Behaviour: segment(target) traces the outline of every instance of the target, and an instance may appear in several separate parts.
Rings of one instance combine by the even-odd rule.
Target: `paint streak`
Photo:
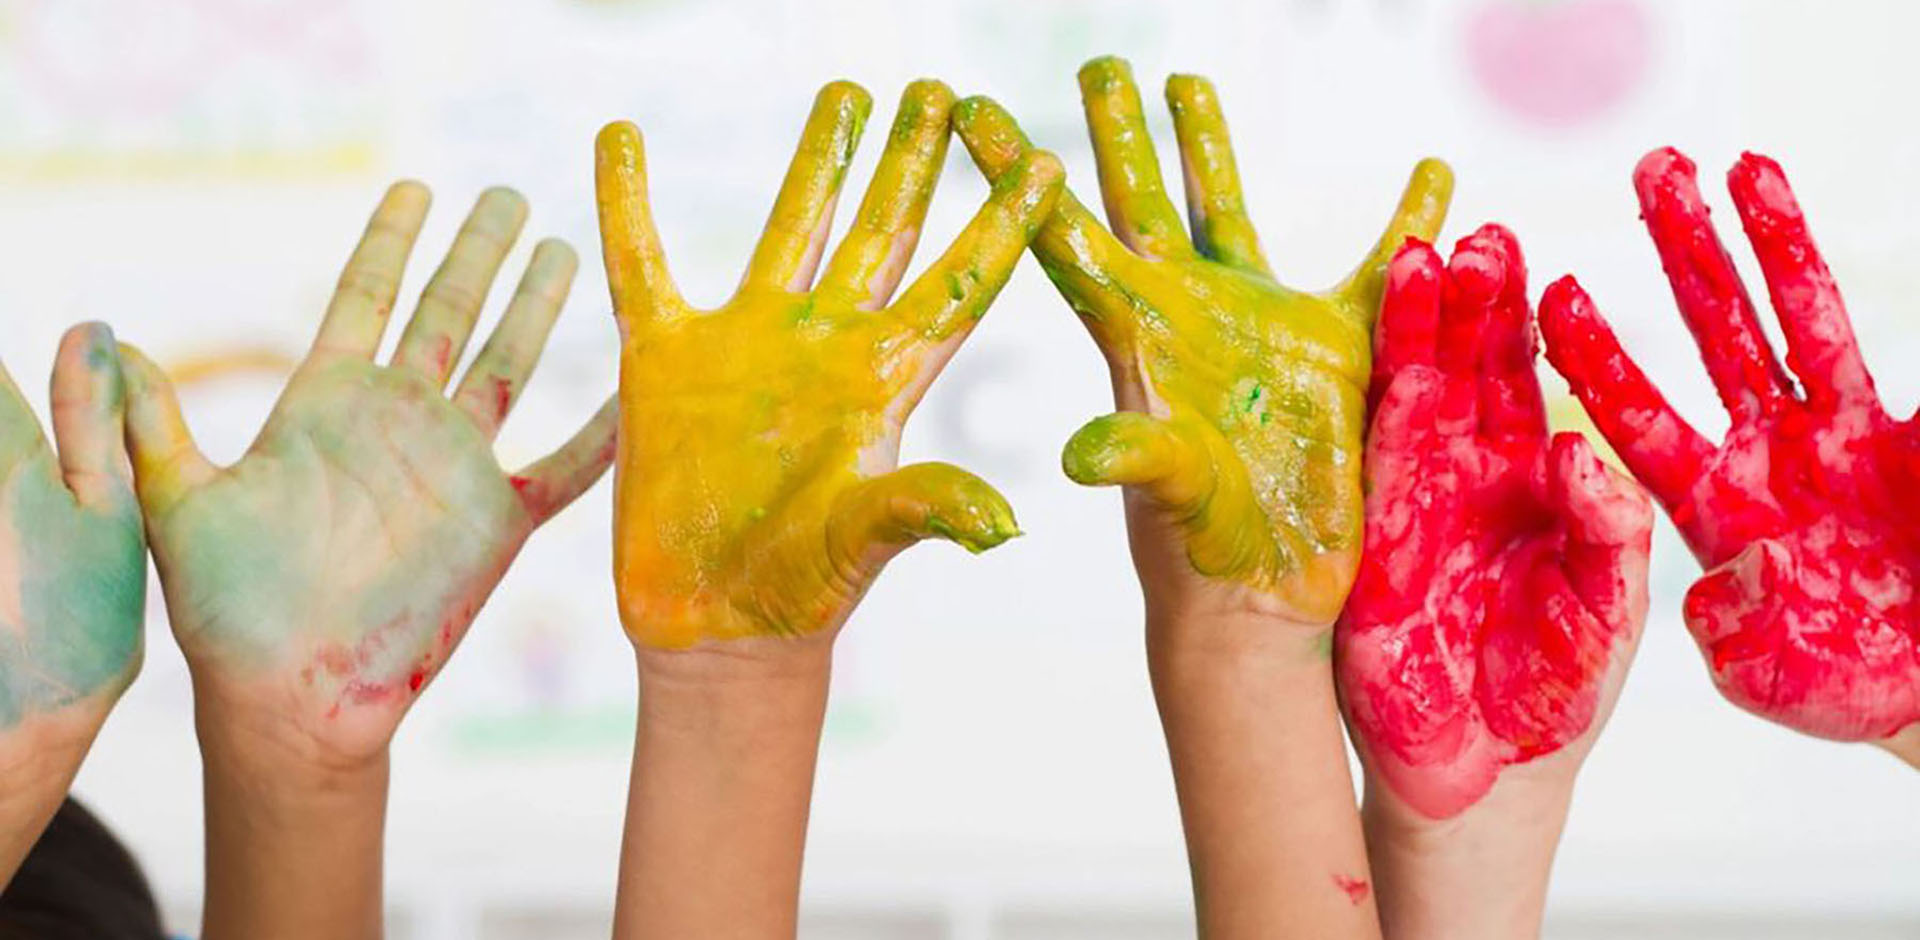
[[[1358,906],[1364,903],[1371,896],[1371,886],[1367,880],[1337,873],[1332,876],[1332,880],[1336,887],[1346,895],[1351,904]]]
[[[1344,704],[1370,765],[1410,807],[1433,818],[1451,817],[1483,797],[1504,767],[1561,750],[1591,729],[1616,648],[1635,634],[1644,615],[1652,512],[1637,486],[1605,469],[1578,434],[1549,435],[1534,365],[1533,325],[1519,245],[1505,229],[1488,225],[1457,244],[1450,265],[1425,243],[1410,243],[1391,262],[1374,387],[1381,390],[1367,448],[1367,542],[1359,576],[1339,626],[1337,668]]]
[[[1723,696],[1751,712],[1809,734],[1846,741],[1885,738],[1920,721],[1920,530],[1913,494],[1920,490],[1920,424],[1890,418],[1876,393],[1839,293],[1780,167],[1767,157],[1745,154],[1729,173],[1728,184],[1788,342],[1786,365],[1799,380],[1798,390],[1777,357],[1701,199],[1692,162],[1675,150],[1648,153],[1635,172],[1636,192],[1680,309],[1733,426],[1717,448],[1681,419],[1625,353],[1586,295],[1569,277],[1542,301],[1548,353],[1621,457],[1663,505],[1706,572],[1686,595],[1683,616]]]
[[[496,376],[491,378],[490,383],[493,395],[493,405],[495,424],[505,421],[513,406],[515,392],[513,382],[508,378]]]

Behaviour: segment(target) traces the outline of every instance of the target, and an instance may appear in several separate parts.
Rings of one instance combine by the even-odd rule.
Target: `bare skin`
[[[616,578],[623,623],[636,646],[642,695],[614,933],[624,937],[791,937],[797,915],[801,855],[834,638],[886,561],[923,538],[942,538],[981,552],[1019,533],[1007,502],[983,480],[947,463],[896,466],[903,422],[994,298],[1059,193],[1061,170],[1052,155],[1036,153],[1020,163],[932,268],[894,297],[912,255],[948,145],[952,92],[936,81],[908,86],[874,177],[849,234],[821,269],[834,204],[871,104],[865,91],[845,81],[823,87],[738,293],[718,310],[692,311],[673,287],[648,209],[641,136],[633,124],[610,124],[598,138],[598,189],[605,260],[623,340],[615,531]]]
[[[1166,83],[1185,170],[1189,231],[1167,194],[1127,63],[1104,57],[1082,67],[1079,78],[1111,232],[1068,193],[1034,242],[1033,251],[1109,362],[1118,412],[1089,422],[1064,447],[1063,468],[1077,483],[1124,486],[1130,545],[1145,598],[1149,663],[1180,796],[1202,935],[1213,938],[1374,936],[1379,929],[1338,716],[1329,655],[1332,625],[1355,575],[1361,535],[1360,455],[1372,329],[1387,259],[1408,234],[1431,238],[1444,217],[1452,176],[1437,160],[1419,165],[1384,236],[1350,278],[1327,292],[1307,293],[1283,286],[1271,273],[1246,212],[1224,119],[1212,86],[1203,78],[1176,75]],[[1032,146],[1010,116],[990,99],[972,98],[955,110],[955,128],[988,179],[1000,179]]]
[[[105,718],[141,666],[145,587],[145,545],[123,439],[124,385],[111,330],[98,323],[74,327],[63,339],[52,376],[54,446],[50,446],[28,405],[5,371],[0,368],[0,887],[10,880],[59,806]]]
[[[492,441],[534,368],[577,266],[571,249],[556,241],[542,242],[493,336],[453,392],[445,391],[504,257],[525,221],[526,203],[509,189],[484,193],[419,301],[390,365],[373,362],[429,200],[425,186],[403,181],[388,191],[344,273],[315,343],[246,455],[232,467],[215,467],[194,446],[168,379],[137,349],[122,347],[130,390],[128,433],[140,500],[174,631],[192,670],[208,810],[205,937],[373,937],[381,934],[381,855],[389,744],[403,717],[445,662],[529,535],[598,479],[611,461],[615,423],[612,402],[554,455],[511,475],[493,457]]]

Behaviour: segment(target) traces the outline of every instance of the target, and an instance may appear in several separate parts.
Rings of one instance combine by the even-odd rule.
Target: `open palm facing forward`
[[[1729,173],[1729,187],[1788,341],[1786,364],[1800,379],[1799,393],[1775,357],[1751,301],[1710,222],[1689,159],[1664,149],[1644,157],[1634,176],[1642,211],[1677,301],[1733,426],[1718,448],[1686,423],[1623,351],[1592,303],[1569,277],[1541,301],[1547,350],[1608,439],[1661,503],[1707,572],[1687,593],[1683,616],[1722,694],[1749,711],[1809,734],[1841,740],[1895,739],[1905,728],[1903,755],[1920,765],[1920,509],[1920,422],[1892,418],[1880,403],[1856,342],[1842,299],[1781,169],[1767,157],[1745,154]]]
[[[1374,371],[1379,399],[1367,445],[1367,531],[1362,567],[1338,629],[1337,664],[1344,705],[1370,773],[1383,779],[1400,802],[1427,817],[1451,817],[1481,799],[1510,766],[1566,752],[1577,767],[1620,687],[1645,617],[1652,510],[1636,484],[1604,467],[1578,433],[1549,434],[1534,365],[1533,323],[1519,245],[1504,228],[1488,225],[1459,243],[1449,265],[1425,243],[1408,243],[1391,264]]]
[[[1341,608],[1357,564],[1361,529],[1360,459],[1371,336],[1384,269],[1393,249],[1410,235],[1431,239],[1443,220],[1452,185],[1449,170],[1436,160],[1420,163],[1380,244],[1352,276],[1329,292],[1308,294],[1280,284],[1269,269],[1244,206],[1226,125],[1214,90],[1203,77],[1173,76],[1166,89],[1182,154],[1192,237],[1165,191],[1137,89],[1125,61],[1103,57],[1082,67],[1080,83],[1111,234],[1069,193],[1033,242],[1034,253],[1108,360],[1120,412],[1093,420],[1067,442],[1062,460],[1068,476],[1087,485],[1127,485],[1130,535],[1151,603],[1170,608],[1246,608],[1325,628]],[[991,99],[970,98],[956,112],[956,130],[987,177],[1000,179],[1032,147],[1012,118]],[[1180,596],[1156,597],[1158,584]]]
[[[493,336],[449,399],[444,389],[474,329],[489,287],[526,217],[521,197],[500,188],[484,193],[425,291],[389,365],[374,363],[404,266],[427,211],[428,193],[419,183],[400,183],[388,191],[346,269],[313,349],[292,377],[258,437],[238,464],[216,468],[195,448],[166,377],[139,351],[123,346],[132,395],[128,426],[139,493],[173,625],[202,692],[285,719],[330,753],[353,758],[383,748],[416,695],[440,668],[529,535],[597,479],[611,459],[615,426],[612,403],[555,454],[516,475],[501,470],[491,444],[539,357],[577,266],[573,252],[560,242],[543,242]]]
[[[864,90],[836,81],[820,91],[797,152],[738,293],[717,311],[689,309],[671,282],[649,213],[641,136],[632,124],[612,124],[598,141],[599,200],[606,266],[624,338],[620,393],[623,426],[617,463],[616,576],[625,628],[641,647],[676,649],[739,638],[827,636],[841,624],[887,559],[917,540],[939,536],[979,552],[1018,534],[1010,507],[986,482],[948,463],[923,463],[896,469],[902,425],[916,403],[997,294],[1059,190],[1061,170],[1051,154],[1034,154],[1009,173],[944,255],[895,298],[920,231],[947,148],[952,93],[935,81],[909,85],[872,182],[848,234],[815,280],[836,197],[871,104]]]

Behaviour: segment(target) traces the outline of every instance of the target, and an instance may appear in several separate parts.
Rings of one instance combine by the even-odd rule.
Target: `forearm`
[[[1381,782],[1370,780],[1363,815],[1377,890],[1380,916],[1388,938],[1496,940],[1539,937],[1553,860],[1572,796],[1572,774],[1545,773],[1542,780],[1508,776],[1462,814],[1445,820],[1426,819],[1396,800]]]
[[[802,859],[816,759],[828,692],[830,640],[752,640],[689,652],[642,652],[640,705],[615,922],[615,937],[774,938],[795,935]]]
[[[62,803],[92,740],[89,732],[83,741],[71,741],[65,733],[48,734],[50,723],[67,723],[67,718],[38,716],[29,718],[0,736],[0,889],[9,883]]]
[[[203,789],[206,806],[206,888],[203,933],[205,940],[229,938],[376,938],[382,935],[382,853],[389,764],[384,752],[364,761],[341,762],[302,751],[301,743],[229,710],[211,716],[203,704],[197,722],[204,763]]]
[[[1226,630],[1181,623],[1154,623],[1149,625],[1151,673],[1173,767],[1193,875],[1200,934],[1210,940],[1379,936],[1367,859],[1348,766],[1324,638],[1290,623],[1251,622]],[[1186,645],[1173,638],[1205,635],[1255,637],[1252,643]]]

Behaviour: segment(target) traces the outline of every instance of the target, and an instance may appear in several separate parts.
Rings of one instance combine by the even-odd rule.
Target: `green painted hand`
[[[137,350],[122,346],[130,393],[128,430],[139,495],[173,626],[194,672],[197,692],[284,721],[332,756],[361,757],[383,750],[407,708],[448,657],[528,536],[593,483],[611,460],[615,422],[612,402],[559,451],[515,476],[501,470],[491,443],[539,358],[578,265],[571,249],[558,241],[542,241],[498,327],[450,399],[443,391],[471,335],[497,271],[524,223],[527,209],[519,195],[498,188],[483,194],[427,288],[389,366],[373,362],[430,197],[424,186],[408,182],[389,189],[340,280],[319,335],[245,457],[231,467],[216,468],[194,446],[167,378]]]
[[[1108,359],[1120,412],[1093,420],[1069,440],[1062,459],[1066,474],[1085,485],[1126,485],[1131,539],[1150,603],[1169,608],[1252,610],[1310,624],[1332,624],[1356,572],[1362,527],[1360,468],[1373,323],[1378,311],[1387,261],[1408,235],[1431,239],[1443,220],[1451,189],[1451,172],[1437,160],[1419,164],[1385,233],[1359,269],[1324,294],[1295,291],[1274,280],[1246,212],[1225,123],[1213,89],[1203,77],[1173,76],[1165,88],[1182,155],[1192,238],[1165,191],[1137,89],[1125,61],[1102,57],[1083,66],[1079,78],[1111,234],[1069,193],[1033,242],[1034,253]],[[984,174],[996,179],[1031,148],[1021,129],[998,104],[973,97],[955,107],[954,126]]]
[[[681,649],[709,641],[829,634],[843,622],[886,560],[920,539],[939,536],[979,552],[1017,534],[1011,509],[986,482],[950,464],[926,463],[896,469],[901,430],[909,413],[997,294],[1059,191],[1061,170],[1048,153],[1027,154],[1003,176],[972,222],[929,270],[894,298],[916,243],[947,150],[952,93],[937,81],[909,85],[872,183],[849,232],[815,283],[834,204],[871,103],[865,91],[841,81],[823,88],[739,292],[718,311],[690,310],[673,287],[648,210],[641,136],[631,123],[609,125],[598,141],[599,205],[609,283],[624,336],[620,395],[623,417],[616,501],[616,575],[625,629],[641,647]]]
[[[146,580],[145,544],[121,431],[126,398],[112,333],[102,324],[85,324],[67,332],[52,373],[53,429],[59,452],[48,446],[33,413],[4,370],[0,368],[0,754],[18,740],[23,752],[61,743],[76,745],[69,776],[110,708],[140,668]]]

